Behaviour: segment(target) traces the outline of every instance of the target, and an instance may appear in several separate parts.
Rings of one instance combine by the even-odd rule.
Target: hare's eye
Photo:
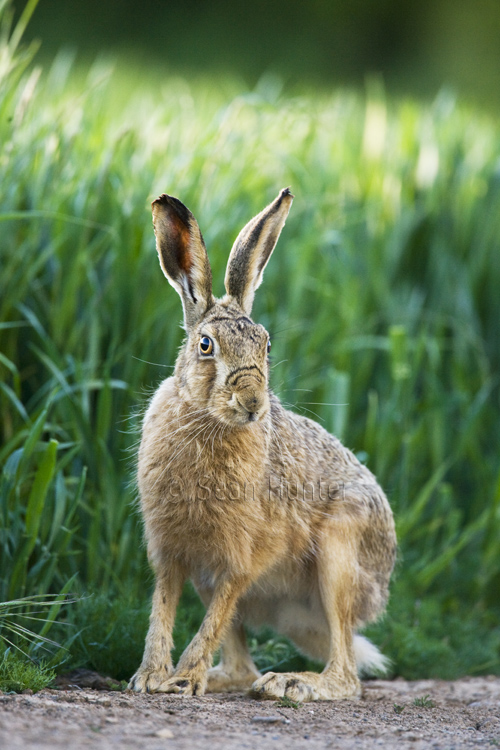
[[[271,350],[271,342],[272,341],[268,340],[267,345],[267,354],[269,354]]]
[[[199,350],[202,355],[207,356],[213,353],[213,342],[211,338],[205,336],[200,339],[199,345]]]

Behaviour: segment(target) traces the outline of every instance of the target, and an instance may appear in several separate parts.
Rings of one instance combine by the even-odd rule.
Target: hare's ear
[[[241,308],[249,315],[251,311],[255,291],[261,283],[264,269],[276,244],[287,217],[293,198],[289,188],[284,188],[274,201],[248,223],[238,236],[232,248],[229,258],[225,278],[225,287],[228,295],[236,299]]]
[[[204,242],[198,224],[189,210],[176,198],[163,194],[152,203],[153,222],[157,249],[162,270],[170,283],[177,291],[181,297],[184,311],[185,326],[187,330],[193,327],[214,302],[212,291],[212,274]]]

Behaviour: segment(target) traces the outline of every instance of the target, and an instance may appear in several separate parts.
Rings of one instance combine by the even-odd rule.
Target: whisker
[[[188,430],[194,426],[201,424],[204,418],[203,415],[201,415],[194,420],[193,420],[187,424],[181,425],[176,429],[172,431],[164,433],[159,435],[155,440],[148,443],[149,446],[153,447],[159,444],[164,443],[166,438],[170,438],[174,436],[179,432],[183,430]]]
[[[176,365],[167,365],[148,361],[135,356],[136,355],[131,355],[132,358],[138,361],[151,365],[169,369],[174,369]]]
[[[298,402],[296,403],[305,404],[315,405],[330,406],[349,406],[349,403],[337,403],[317,402]]]
[[[191,445],[194,440],[206,429],[206,423],[204,423],[196,432],[187,443],[184,440],[181,445],[174,455],[170,459],[157,478],[154,484],[155,487],[158,483],[165,475],[175,459]]]

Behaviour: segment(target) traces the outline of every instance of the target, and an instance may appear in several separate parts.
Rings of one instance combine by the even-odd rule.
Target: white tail
[[[364,676],[377,676],[386,674],[391,664],[391,660],[380,652],[376,646],[363,636],[357,634],[354,636],[353,643],[356,663],[359,673]]]

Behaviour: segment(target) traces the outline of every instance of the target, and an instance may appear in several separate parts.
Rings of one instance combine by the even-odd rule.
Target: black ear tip
[[[290,187],[289,187],[282,189],[280,193],[280,198],[282,198],[286,196],[293,198],[295,197],[292,193]]]
[[[167,205],[169,204],[171,200],[171,196],[168,195],[164,193],[157,198],[152,202],[151,206],[158,205]]]
[[[167,194],[164,193],[152,202],[152,207],[153,211],[158,206],[168,207],[170,213],[178,216],[181,221],[188,225],[189,225],[191,219],[193,218],[189,210],[180,200]]]

